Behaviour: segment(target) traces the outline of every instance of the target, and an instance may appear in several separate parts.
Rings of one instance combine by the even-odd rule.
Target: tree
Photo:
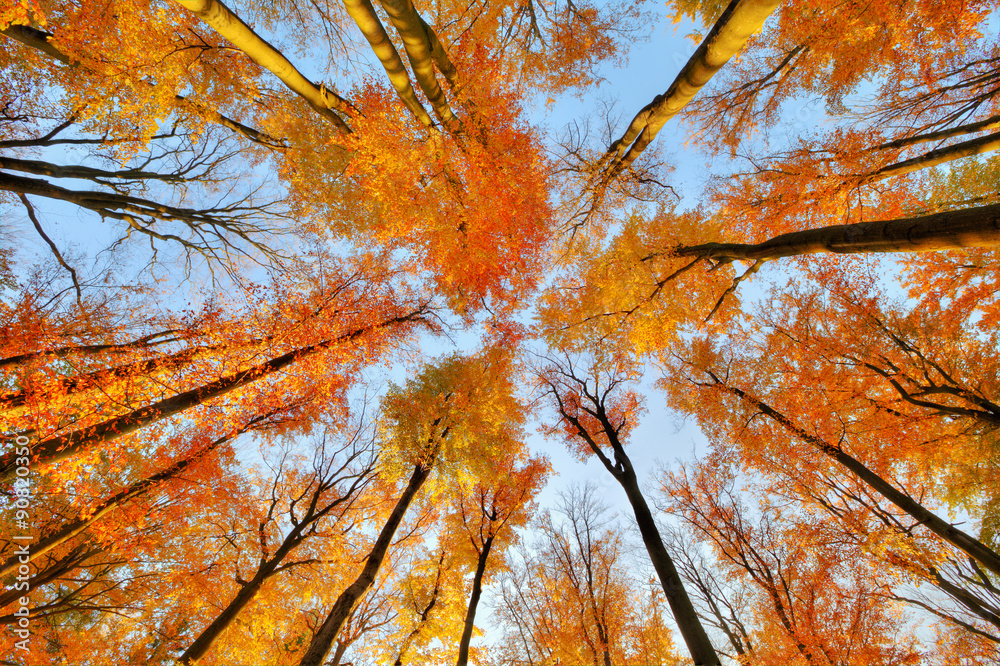
[[[472,489],[459,488],[457,517],[476,556],[476,564],[457,659],[458,666],[464,666],[469,662],[470,643],[490,555],[495,548],[502,553],[503,546],[513,538],[513,530],[524,525],[533,511],[533,501],[545,481],[548,465],[542,457],[522,460],[524,453],[511,452],[496,465],[496,481],[488,486],[480,479]]]
[[[235,597],[182,654],[179,660],[185,664],[200,661],[219,637],[258,593],[269,578],[297,566],[307,566],[316,560],[308,557],[292,560],[289,556],[306,540],[330,532],[324,522],[346,521],[350,508],[371,478],[374,468],[372,454],[360,440],[358,431],[339,449],[327,445],[325,439],[317,446],[311,475],[298,480],[284,468],[286,460],[279,460],[273,481],[270,485],[270,496],[260,507],[260,516],[254,516],[259,553],[253,553],[250,578],[244,578],[237,564],[236,582],[241,586]],[[283,511],[287,515],[289,528],[278,523],[278,513]]]
[[[848,565],[851,560],[841,555],[833,544],[813,543],[803,537],[802,523],[810,520],[762,502],[758,514],[744,504],[732,469],[709,463],[690,471],[683,468],[664,476],[663,490],[669,511],[680,518],[698,543],[708,543],[726,569],[750,580],[757,593],[752,607],[754,629],[751,649],[741,652],[750,663],[805,662],[810,664],[863,663],[915,663],[921,656],[912,648],[915,638],[906,639],[896,634],[896,605],[877,591],[888,586],[878,569]],[[742,629],[744,621],[735,618],[734,626]],[[748,491],[747,495],[768,496]]]
[[[575,486],[561,496],[557,514],[542,514],[536,540],[517,549],[503,579],[501,605],[498,610],[506,631],[501,660],[503,664],[610,663],[636,664],[680,662],[670,635],[663,623],[663,598],[655,585],[646,590],[641,580],[629,575],[624,565],[627,557],[621,528],[612,525],[606,506],[601,506],[594,485]]]
[[[227,399],[244,406],[251,404],[253,391],[272,392],[272,379],[291,365],[302,370],[298,382],[287,384],[292,391],[278,399],[286,406],[309,405],[308,391],[328,392],[347,389],[352,368],[343,354],[346,344],[360,351],[369,344],[405,333],[411,325],[422,320],[427,306],[420,304],[398,308],[391,293],[381,292],[387,299],[379,303],[381,285],[368,282],[363,272],[330,274],[330,292],[307,294],[288,293],[281,305],[264,302],[252,304],[263,308],[265,334],[257,338],[252,328],[242,327],[240,320],[206,322],[206,328],[183,336],[184,346],[173,353],[146,345],[125,349],[102,340],[97,356],[78,349],[86,364],[94,363],[99,369],[64,378],[65,356],[40,355],[19,362],[12,372],[44,377],[45,366],[53,367],[54,381],[34,382],[6,399],[16,409],[9,425],[16,431],[31,432],[38,441],[32,445],[32,459],[38,467],[48,467],[73,458],[77,465],[86,463],[86,454],[93,455],[122,437],[135,443],[147,429],[179,414],[238,430],[242,416],[239,408],[224,413],[220,423],[217,406]],[[345,318],[336,314],[351,306],[368,307],[370,311]],[[14,469],[14,456],[9,452],[1,460],[5,475]],[[304,365],[303,359],[326,361]],[[69,410],[75,412],[73,420],[65,419]],[[379,320],[384,305],[388,316]],[[124,350],[137,356],[124,357]]]
[[[675,620],[696,664],[711,664],[720,663],[662,540],[649,507],[640,490],[636,473],[624,448],[623,441],[634,426],[641,406],[635,393],[622,387],[629,378],[627,368],[617,368],[608,360],[596,358],[586,376],[578,372],[572,361],[554,362],[538,375],[543,390],[557,412],[560,423],[549,430],[561,433],[579,455],[594,455],[625,491],[633,511],[647,552],[659,578]]]
[[[645,0],[439,0],[273,0],[9,0],[0,11],[0,279],[0,463],[3,515],[1,623],[20,625],[21,578],[28,570],[36,642],[25,657],[13,633],[2,639],[14,662],[269,663],[476,661],[484,652],[471,644],[494,580],[503,577],[505,636],[495,655],[506,662],[650,663],[676,661],[665,602],[695,663],[812,662],[995,659],[997,646],[1000,527],[997,372],[1000,108],[993,4],[676,0],[666,12],[698,23],[673,72],[662,58],[637,73],[664,93],[618,120],[609,109],[558,134],[547,127],[546,109],[575,93],[594,109],[594,90],[662,14]],[[700,555],[676,550],[640,488],[633,430],[648,401],[637,380],[655,366],[672,408],[695,419],[709,439],[709,465],[672,477],[670,507],[701,545]],[[600,464],[624,489],[655,575],[647,586],[624,555],[629,532],[576,492],[558,515],[535,511],[546,468],[524,432],[534,412],[523,397],[533,381],[554,417],[544,430]],[[370,456],[297,454],[321,433],[343,432],[361,395],[383,404]],[[711,159],[703,192],[691,199],[691,166]],[[670,121],[688,144],[671,169]],[[30,563],[16,541],[34,529]],[[428,364],[428,344],[450,348]],[[751,284],[781,282],[765,295]]]
[[[495,349],[487,349],[472,357],[448,356],[437,365],[427,367],[404,387],[394,387],[382,403],[388,440],[384,446],[384,465],[391,465],[388,470],[412,470],[357,578],[338,597],[301,659],[302,666],[322,663],[349,614],[372,584],[401,521],[413,499],[427,481],[432,471],[439,468],[458,474],[464,465],[475,471],[487,462],[490,452],[515,452],[519,426],[524,421],[524,409],[511,393],[511,367],[505,353]]]

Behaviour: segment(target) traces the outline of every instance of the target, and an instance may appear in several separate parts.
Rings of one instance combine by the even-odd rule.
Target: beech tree
[[[672,664],[681,662],[664,621],[664,598],[656,586],[643,591],[644,583],[629,573],[625,565],[627,556],[621,528],[612,525],[607,507],[601,504],[594,485],[574,486],[561,496],[557,514],[545,513],[541,518],[536,543],[523,545],[512,552],[510,569],[503,578],[499,613],[506,633],[501,648],[500,664],[553,663],[638,664],[651,663]]]
[[[641,409],[638,397],[622,386],[628,380],[627,369],[603,367],[597,359],[585,376],[570,359],[561,363],[555,362],[541,373],[539,381],[558,414],[559,424],[550,429],[560,432],[581,455],[594,455],[624,490],[635,515],[642,539],[685,642],[695,662],[699,664],[721,663],[697,615],[669,554],[665,548],[651,511],[639,487],[636,472],[624,447],[624,440],[635,426],[638,413]]]
[[[8,0],[0,6],[0,501],[0,624],[21,632],[22,576],[29,575],[31,650],[12,632],[0,640],[12,663],[417,663],[676,663],[674,624],[694,663],[989,661],[997,658],[1000,577],[997,359],[1000,138],[995,3],[671,0],[666,11],[644,0],[343,0],[104,0]],[[532,421],[584,460],[594,459],[623,489],[655,578],[624,556],[632,526],[602,513],[589,490],[566,493],[557,516],[541,505],[549,467]],[[664,442],[634,434],[641,413],[664,411],[638,378],[655,374],[673,415],[691,416],[708,440],[707,461],[663,477],[662,509],[652,506],[632,450],[672,455]],[[650,91],[621,117],[595,107],[597,85],[614,94],[633,46],[672,16],[694,43],[629,66]],[[371,446],[309,448],[322,434],[346,433],[358,400],[382,404]],[[472,640],[491,605],[505,633],[493,646]],[[582,98],[587,113],[560,135],[565,99]],[[17,540],[32,529],[29,563]],[[709,161],[700,189],[694,164]]]

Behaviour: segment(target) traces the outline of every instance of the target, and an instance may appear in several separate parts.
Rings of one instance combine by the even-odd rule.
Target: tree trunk
[[[67,346],[49,350],[41,350],[0,359],[0,368],[22,364],[33,359],[52,356],[59,358],[81,353],[85,354],[90,353],[95,354],[104,352],[121,353],[127,350],[142,348],[150,349],[161,345],[183,340],[183,337],[177,336],[181,331],[177,329],[172,329],[148,335],[131,342],[116,344],[83,345]]]
[[[79,376],[66,378],[58,381],[52,391],[62,397],[72,395],[92,388],[102,381],[108,379],[123,379],[131,376],[144,375],[163,370],[176,369],[211,352],[228,347],[222,344],[217,344],[188,348],[172,354],[162,354],[153,358],[95,371]],[[33,392],[29,387],[19,391],[0,396],[0,413],[26,404]]]
[[[346,642],[338,642],[334,655],[330,662],[334,666],[341,666],[341,660],[343,656],[350,644]]]
[[[421,632],[428,620],[430,613],[437,604],[441,590],[441,585],[442,569],[444,565],[445,551],[442,549],[438,565],[435,583],[429,603],[424,608],[420,614],[419,620],[416,626],[406,637],[401,644],[394,666],[403,666],[405,658],[412,643]]]
[[[183,654],[178,658],[178,662],[186,666],[201,659],[209,650],[217,638],[229,627],[244,608],[253,600],[265,581],[273,572],[274,567],[272,565],[270,573],[260,568],[254,578],[244,584],[236,596],[215,619],[197,638]]]
[[[346,9],[357,24],[384,68],[390,81],[400,98],[418,121],[426,127],[433,127],[433,121],[417,98],[413,89],[405,66],[385,30],[370,0],[345,0]]]
[[[314,637],[300,662],[300,666],[321,666],[339,632],[353,609],[372,585],[394,535],[414,497],[429,476],[432,467],[417,464],[404,491],[401,495],[367,558],[366,563],[360,575],[338,598],[326,619]]]
[[[717,385],[727,392],[738,397],[781,425],[801,440],[813,446],[852,472],[866,484],[921,524],[925,526],[944,540],[976,560],[996,575],[1000,575],[1000,555],[981,542],[937,516],[864,465],[861,461],[848,454],[839,447],[830,444],[798,427],[788,417],[739,389],[725,385],[712,375]]]
[[[273,74],[291,90],[302,97],[319,113],[344,133],[352,132],[344,120],[333,111],[348,112],[351,107],[349,103],[332,90],[325,87],[318,87],[310,81],[279,51],[255,32],[219,0],[175,0],[180,4],[191,11],[256,63]]]
[[[870,150],[882,150],[902,148],[921,143],[941,140],[962,135],[1000,128],[1000,114],[977,122],[946,129],[894,140],[882,144]]]
[[[926,216],[831,226],[781,234],[758,244],[712,243],[674,248],[670,254],[681,257],[700,257],[721,261],[748,261],[767,260],[818,253],[837,253],[844,254],[898,252],[919,252],[980,247],[994,247],[1000,245],[1000,203],[987,206],[939,213]]]
[[[472,590],[458,652],[457,666],[466,666],[468,662],[470,644],[473,631],[476,613],[482,590],[482,582],[494,537],[490,536],[483,542],[483,549],[479,556],[473,582]]]
[[[151,476],[134,483],[100,504],[85,518],[78,518],[52,533],[43,537],[31,549],[31,558],[36,558],[67,542],[84,531],[89,526],[127,501],[148,492],[158,484],[176,476],[219,446],[251,428],[249,426],[232,435],[220,438],[167,468]],[[12,573],[18,567],[18,556],[11,556],[0,567],[0,578]]]
[[[624,135],[611,145],[602,160],[609,180],[629,166],[652,141],[663,125],[684,107],[700,90],[746,43],[762,27],[764,22],[779,4],[779,0],[732,0],[701,44],[664,94],[659,95],[636,115]]]
[[[601,393],[591,392],[586,382],[577,378],[571,369],[561,369],[562,374],[577,386],[594,408],[585,410],[596,417],[613,451],[615,460],[611,460],[589,431],[571,411],[567,411],[556,387],[549,383],[559,405],[560,413],[576,430],[605,468],[622,486],[632,507],[647,552],[660,580],[675,621],[696,666],[722,666],[720,661],[685,589],[674,564],[664,546],[653,516],[641,492],[632,464],[618,436],[619,430],[613,423],[607,412],[605,402],[608,392]]]
[[[664,546],[654,519],[642,494],[631,462],[619,445],[614,447],[616,459],[621,464],[621,471],[615,476],[624,489],[635,516],[645,547],[659,578],[675,620],[696,666],[722,666],[720,661],[685,589],[674,564]]]
[[[446,128],[451,128],[458,120],[449,105],[447,99],[434,74],[433,47],[429,33],[429,28],[416,11],[411,0],[381,0],[382,5],[401,38],[415,77],[420,87],[432,105],[436,114]]]
[[[421,314],[421,310],[416,310],[411,313],[390,319],[370,327],[362,328],[332,339],[292,351],[251,368],[227,376],[205,385],[189,390],[81,430],[44,440],[33,446],[33,453],[38,456],[36,467],[42,468],[70,457],[97,445],[137,431],[146,426],[177,414],[250,384],[265,376],[275,373],[296,362],[338,344],[350,341],[372,331],[392,325],[417,320]],[[12,452],[0,457],[0,476],[10,474],[16,467],[16,456]]]
[[[883,167],[865,178],[865,182],[873,182],[913,172],[966,157],[993,151],[1000,148],[1000,133],[995,133],[928,152],[922,155]]]

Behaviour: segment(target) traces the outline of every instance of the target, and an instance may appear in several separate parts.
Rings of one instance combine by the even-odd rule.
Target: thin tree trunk
[[[979,247],[994,247],[1000,245],[1000,204],[940,213],[925,216],[831,226],[782,234],[757,244],[711,243],[673,248],[671,255],[683,257],[699,257],[720,261],[758,261],[820,253],[849,254],[895,252],[920,252]]]
[[[600,445],[572,411],[568,411],[555,386],[550,386],[559,406],[560,413],[576,430],[605,468],[622,486],[631,505],[647,552],[659,578],[675,621],[696,666],[721,666],[721,662],[695,610],[673,562],[664,546],[653,516],[641,492],[633,466],[618,436],[619,429],[612,423],[605,407],[604,399],[608,394],[591,393],[587,384],[576,377],[571,370],[562,369],[562,373],[579,387],[580,391],[593,406],[584,410],[597,418],[612,448],[615,460],[611,461]]]
[[[0,608],[8,606],[35,589],[66,576],[77,569],[92,556],[104,550],[86,543],[81,543],[76,546],[68,553],[58,560],[52,561],[43,569],[38,567],[35,550],[31,551],[30,556],[36,570],[31,576],[28,591],[13,589],[0,595]],[[13,573],[16,567],[5,569],[0,578]]]
[[[125,364],[111,368],[98,370],[82,375],[61,379],[50,392],[63,397],[76,394],[89,389],[108,379],[120,379],[178,368],[211,352],[228,347],[224,343],[190,348],[171,354],[164,354],[151,359]],[[28,387],[19,391],[0,396],[0,413],[26,405],[28,398],[36,393]]]
[[[793,423],[788,417],[741,390],[724,384],[715,375],[711,375],[717,386],[729,393],[736,396],[782,426],[801,440],[811,445],[853,473],[866,484],[921,524],[925,526],[944,540],[976,560],[996,575],[1000,575],[1000,555],[981,542],[937,516],[867,467],[860,461],[841,449],[807,432]]]
[[[468,665],[470,643],[474,627],[475,617],[482,590],[482,582],[494,537],[490,536],[483,542],[483,549],[479,555],[477,566],[474,576],[472,590],[459,647],[457,666],[464,666]]]
[[[966,157],[977,155],[996,150],[1000,147],[1000,133],[995,133],[928,152],[922,155],[883,167],[865,178],[865,182],[873,182],[913,172]]]
[[[245,582],[236,596],[216,618],[202,632],[182,655],[177,659],[180,664],[188,665],[199,660],[208,652],[215,641],[233,622],[240,613],[255,597],[265,581],[272,574],[276,564],[267,571],[259,569],[256,575],[249,581]]]
[[[73,354],[88,353],[94,354],[103,352],[120,353],[128,350],[142,348],[153,348],[161,345],[183,340],[184,336],[176,336],[183,331],[176,329],[172,329],[151,334],[130,342],[118,344],[83,345],[67,346],[49,350],[41,350],[0,359],[0,368],[22,364],[31,360],[46,357],[64,358]]]
[[[419,620],[416,626],[406,637],[403,641],[396,659],[393,666],[403,666],[403,664],[411,644],[420,633],[427,622],[431,612],[436,605],[438,601],[441,589],[441,581],[443,570],[445,555],[443,548],[438,563],[434,589],[433,587],[431,598],[428,603],[421,612]]]
[[[330,650],[333,643],[351,612],[374,582],[375,578],[395,534],[411,502],[430,474],[431,467],[417,464],[402,494],[396,504],[366,560],[366,564],[356,580],[338,597],[326,619],[317,632],[300,662],[300,666],[321,666]]]
[[[67,542],[84,531],[89,526],[129,500],[147,493],[162,482],[175,477],[219,446],[252,428],[251,424],[237,432],[218,439],[160,472],[136,482],[101,503],[85,518],[77,518],[50,534],[43,537],[31,547],[31,555],[33,559],[42,555]],[[0,567],[0,578],[14,572],[18,565],[18,556],[11,556]]]
[[[946,139],[956,136],[1000,128],[1000,114],[977,122],[946,129],[894,140],[882,144],[870,150],[883,150],[903,148],[916,144]]]
[[[346,642],[338,642],[334,655],[330,662],[334,666],[340,666],[343,656],[350,644]]]
[[[59,165],[44,161],[19,159],[7,156],[0,156],[0,168],[56,178],[66,178],[83,179],[100,182],[100,179],[127,179],[156,180],[167,182],[190,182],[192,179],[176,174],[145,171],[138,169],[124,169],[116,171],[110,171],[82,165]]]
[[[373,326],[355,330],[347,334],[303,348],[297,349],[253,367],[227,376],[205,385],[189,390],[81,430],[43,440],[32,447],[34,454],[38,456],[36,467],[43,468],[98,445],[137,431],[146,426],[175,415],[248,385],[264,377],[279,371],[298,361],[316,354],[337,344],[345,343],[371,332],[392,325],[415,321],[420,318],[423,310],[419,309],[407,314],[387,320]],[[0,457],[0,476],[11,473],[15,468],[16,455],[12,452]]]
[[[182,240],[175,236],[158,233],[137,223],[134,216],[147,216],[161,219],[181,221],[196,228],[200,225],[229,227],[233,226],[224,208],[203,210],[170,206],[147,199],[109,192],[94,190],[83,191],[64,188],[40,179],[24,177],[0,172],[0,190],[43,197],[65,201],[95,212],[102,216],[125,221],[141,232],[165,240]]]

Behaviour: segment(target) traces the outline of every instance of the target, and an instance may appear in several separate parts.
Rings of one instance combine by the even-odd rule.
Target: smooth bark
[[[432,465],[417,464],[404,490],[366,559],[365,565],[358,577],[337,599],[327,617],[315,635],[300,662],[300,666],[320,666],[324,663],[333,643],[353,609],[373,584],[393,538],[411,502],[428,477],[432,469]]]
[[[742,49],[748,40],[762,28],[764,22],[778,6],[780,0],[732,0],[701,44],[664,94],[658,95],[637,114],[624,134],[610,146],[601,163],[609,180],[629,166],[653,140],[664,124],[680,111],[723,66]]]
[[[822,253],[850,254],[896,252],[921,252],[980,247],[994,247],[1000,244],[1000,203],[987,206],[943,212],[925,216],[839,225],[782,234],[757,244],[715,243],[676,247],[671,252],[675,257],[700,257],[717,261],[755,261]]]
[[[474,576],[472,590],[462,633],[456,666],[464,666],[468,665],[470,643],[474,627],[476,613],[482,590],[482,583],[488,559],[495,536],[489,536],[484,540],[482,550],[479,554],[476,570]]]
[[[450,128],[457,122],[457,118],[451,109],[434,73],[434,47],[429,36],[434,33],[418,14],[410,0],[381,0],[382,5],[403,41],[404,47],[417,82],[434,109],[437,116],[446,127]],[[440,45],[435,35],[434,40],[440,49]]]
[[[370,0],[344,0],[347,11],[357,24],[383,66],[390,81],[400,98],[418,121],[426,127],[433,127],[433,121],[417,98],[411,84],[407,70],[384,28]]]
[[[245,370],[228,375],[217,380],[159,401],[86,428],[63,435],[45,439],[32,446],[32,453],[37,456],[36,467],[41,469],[98,445],[137,431],[144,427],[220,397],[279,371],[300,360],[307,358],[339,344],[349,342],[371,332],[390,326],[421,320],[424,309],[420,308],[405,315],[398,316],[371,326],[358,329],[332,339],[294,350]],[[10,474],[16,466],[14,453],[8,453],[0,458],[0,476]]]
[[[997,150],[1000,146],[1000,132],[988,135],[930,151],[922,155],[883,167],[865,178],[865,182],[872,182],[910,173],[959,159]]]
[[[350,129],[343,119],[333,111],[347,113],[353,110],[350,104],[335,92],[323,86],[318,86],[309,80],[276,48],[261,37],[219,0],[175,0],[182,6],[191,11],[259,65],[273,74],[291,90],[303,98],[318,112],[344,133],[350,133]]]

